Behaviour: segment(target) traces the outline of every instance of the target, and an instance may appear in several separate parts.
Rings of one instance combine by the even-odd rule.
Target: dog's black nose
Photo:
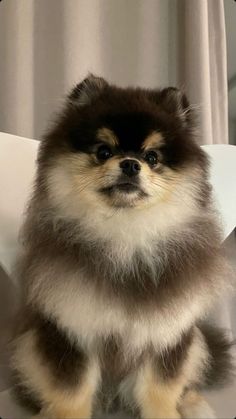
[[[125,174],[130,177],[137,175],[140,171],[141,170],[141,166],[137,160],[130,159],[126,159],[120,162],[120,166],[124,174]]]

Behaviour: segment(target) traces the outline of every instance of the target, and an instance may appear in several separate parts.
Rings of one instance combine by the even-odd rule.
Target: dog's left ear
[[[182,122],[187,124],[191,120],[192,114],[192,108],[186,96],[182,91],[177,88],[173,87],[169,87],[159,91],[155,101],[167,112],[179,118]]]
[[[68,99],[71,102],[78,105],[86,105],[91,103],[93,99],[99,96],[99,95],[108,84],[103,78],[95,76],[96,75],[90,74],[83,81],[75,86],[69,95]]]
[[[182,91],[177,88],[173,87],[169,87],[160,91],[160,95],[162,103],[166,107],[169,112],[173,113],[177,113],[188,108],[189,106],[189,102],[186,96]]]

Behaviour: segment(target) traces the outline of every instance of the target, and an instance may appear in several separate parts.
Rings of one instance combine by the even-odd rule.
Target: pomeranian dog
[[[230,344],[222,331],[204,324],[204,318],[211,305],[227,286],[226,264],[220,248],[221,235],[211,196],[211,189],[208,182],[208,160],[204,152],[197,144],[193,111],[185,95],[173,87],[160,90],[148,90],[140,88],[120,88],[109,84],[103,79],[91,75],[73,89],[57,122],[41,143],[38,158],[38,168],[33,195],[29,205],[22,233],[23,247],[18,273],[22,286],[23,307],[12,355],[12,368],[16,392],[21,401],[26,402],[45,418],[87,418],[122,407],[126,411],[145,419],[158,418],[205,418],[214,417],[212,410],[200,394],[202,388],[224,383],[231,368]]]

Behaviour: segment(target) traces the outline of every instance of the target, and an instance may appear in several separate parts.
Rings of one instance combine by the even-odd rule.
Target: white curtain
[[[25,0],[4,0],[0,6],[0,130],[28,137],[39,138],[47,126],[53,112],[59,108],[61,101],[68,90],[90,71],[103,76],[113,82],[123,85],[140,85],[148,87],[161,87],[169,85],[177,85],[184,89],[199,112],[200,143],[228,143],[227,107],[226,46],[223,0]]]

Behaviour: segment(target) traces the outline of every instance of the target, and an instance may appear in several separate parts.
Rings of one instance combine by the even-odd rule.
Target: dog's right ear
[[[98,97],[99,95],[108,84],[103,78],[92,75],[94,74],[89,74],[83,81],[74,87],[68,98],[70,102],[79,106],[90,104],[94,98]]]

